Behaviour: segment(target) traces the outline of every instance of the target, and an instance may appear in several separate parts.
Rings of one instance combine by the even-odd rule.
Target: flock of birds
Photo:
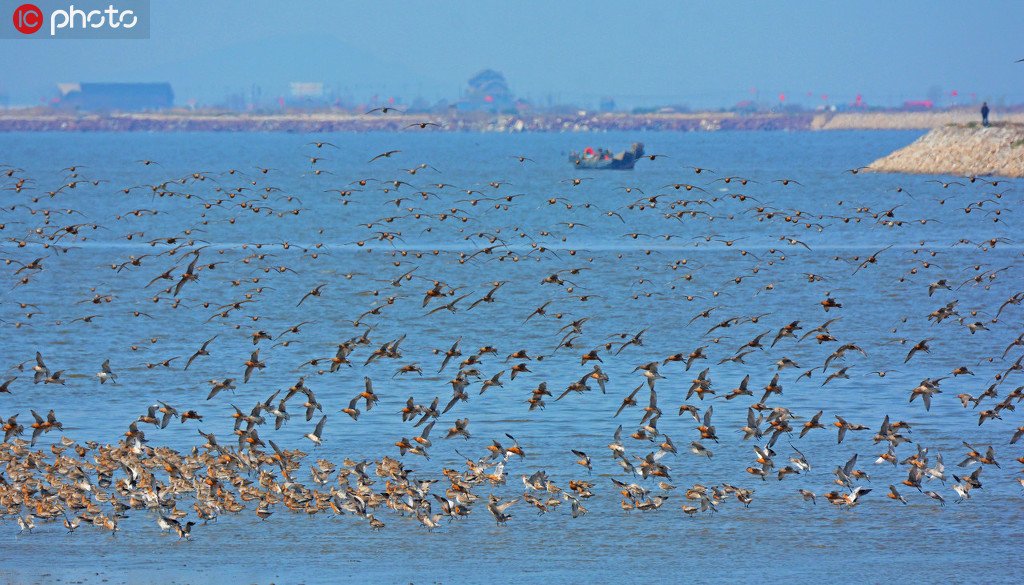
[[[433,529],[479,514],[505,525],[517,510],[582,517],[597,497],[629,513],[674,508],[689,516],[712,514],[729,501],[750,507],[761,490],[781,490],[797,505],[831,504],[844,511],[865,504],[967,501],[993,481],[1024,483],[1010,468],[1024,427],[1014,408],[1023,399],[1024,339],[1019,247],[1009,237],[1019,200],[1004,180],[973,176],[929,183],[930,195],[893,187],[885,209],[817,196],[818,212],[792,204],[815,198],[791,178],[746,178],[649,154],[650,165],[671,165],[679,179],[663,186],[620,184],[635,177],[619,174],[615,194],[592,198],[596,178],[578,172],[545,187],[558,194],[521,193],[503,177],[473,185],[447,184],[442,164],[404,162],[401,148],[365,157],[375,176],[341,178],[329,169],[331,158],[351,155],[327,141],[306,144],[304,176],[323,193],[278,186],[289,171],[263,167],[167,174],[159,160],[139,159],[131,171],[160,177],[143,185],[118,185],[79,164],[43,177],[3,164],[0,227],[4,296],[1,330],[8,375],[0,381],[0,517],[25,535],[51,524],[116,533],[131,514],[183,539],[224,514],[347,516],[378,530],[393,518]],[[920,430],[937,408],[997,433],[1001,444],[980,444],[967,435],[950,468]],[[877,300],[892,323],[849,323],[857,308],[837,291],[860,286],[912,291]],[[897,244],[833,255],[811,249],[830,234],[884,234]],[[907,241],[953,217],[994,235],[982,240]],[[385,439],[388,452],[333,461],[319,454],[355,436],[354,452]],[[355,241],[340,241],[327,218],[354,210],[376,217],[356,226]],[[927,376],[883,396],[859,389],[885,385],[911,367],[927,369]],[[603,435],[599,452],[562,432],[569,424]],[[118,421],[101,413],[113,399],[134,404],[138,414]],[[509,171],[527,175],[540,166],[530,156],[508,153]],[[714,463],[738,481],[687,481]],[[504,432],[482,437],[471,420],[507,420]],[[788,397],[805,393],[836,407],[809,410]],[[72,432],[88,426],[117,431],[102,440]],[[901,209],[909,198],[938,217],[921,217]],[[31,396],[35,409],[10,411],[15,397]],[[117,212],[99,215],[89,198],[100,198]],[[889,408],[914,408],[908,421],[889,416]],[[902,331],[930,327],[929,337],[903,338]],[[77,356],[98,351],[108,354],[92,365]],[[878,275],[886,264],[901,274],[883,282]],[[448,242],[436,247],[415,243],[429,236]],[[731,271],[725,281],[708,278],[714,269]],[[723,451],[747,456],[722,463]],[[448,464],[435,466],[438,446]],[[620,310],[632,319],[608,322]]]

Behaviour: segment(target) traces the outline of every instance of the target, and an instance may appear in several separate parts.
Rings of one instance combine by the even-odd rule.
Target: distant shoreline
[[[177,110],[155,113],[76,114],[38,108],[0,111],[0,132],[277,132],[300,133],[355,132],[492,132],[503,133],[536,132],[664,131],[677,132],[744,131],[912,130],[930,130],[948,125],[976,122],[979,116],[973,109],[948,110],[931,112],[796,113],[765,113],[743,114],[730,112],[656,113],[649,114],[597,113],[494,115],[479,113],[462,113],[440,116],[427,114],[369,115],[340,112],[249,113]],[[1024,123],[1024,113],[1017,112],[1001,115],[995,111],[992,119],[1004,122]],[[442,126],[410,126],[421,122],[434,122]]]

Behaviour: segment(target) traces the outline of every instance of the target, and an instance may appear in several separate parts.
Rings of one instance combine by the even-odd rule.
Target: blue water
[[[194,528],[191,542],[159,532],[154,511],[129,510],[117,535],[86,525],[70,536],[60,523],[37,520],[33,532],[19,532],[17,505],[0,518],[0,580],[10,582],[504,582],[542,579],[551,583],[794,580],[897,580],[1019,582],[1024,574],[1012,560],[1024,531],[1019,445],[1008,445],[1022,415],[1009,410],[979,426],[977,417],[1022,383],[1019,369],[1002,375],[997,397],[964,409],[956,394],[979,395],[1023,353],[1003,350],[1021,333],[1022,308],[1011,304],[992,322],[1001,304],[1021,289],[1020,194],[1009,184],[940,185],[937,177],[846,173],[911,142],[919,132],[490,135],[409,132],[405,134],[0,134],[0,161],[19,169],[3,177],[0,256],[25,264],[42,256],[43,269],[14,274],[20,264],[1,266],[0,365],[19,377],[0,398],[0,416],[55,410],[69,439],[113,444],[157,400],[204,415],[203,422],[174,420],[164,429],[142,424],[149,445],[187,451],[203,443],[198,428],[234,448],[232,403],[244,411],[304,376],[328,416],[320,448],[305,438],[321,415],[303,420],[300,395],[289,403],[290,420],[275,432],[272,418],[259,429],[261,439],[308,453],[295,477],[311,489],[310,464],[399,457],[418,479],[443,479],[442,468],[465,470],[464,456],[481,459],[492,440],[518,439],[527,456],[509,458],[505,486],[478,485],[470,516],[428,532],[415,518],[378,508],[385,529],[372,532],[363,518],[292,513],[279,504],[264,522],[249,509]],[[648,400],[646,388],[636,395],[640,404],[612,418],[622,399],[644,380],[635,367],[705,345],[709,359],[664,365],[658,383],[659,431],[671,437],[680,452],[662,457],[677,488],[660,510],[625,513],[610,478],[639,483],[659,494],[658,479],[632,478],[614,462],[607,447],[619,423],[630,460],[657,450],[659,442],[631,440]],[[779,373],[784,392],[766,401],[794,412],[796,432],[777,441],[776,471],[799,448],[813,466],[806,473],[764,481],[745,472],[756,456],[739,430],[783,356],[800,364]],[[465,401],[437,420],[428,459],[400,454],[393,442],[420,433],[396,414],[410,395],[419,403],[448,402],[458,362],[488,344],[498,353],[482,357]],[[506,525],[498,527],[485,507],[487,494],[513,499],[525,492],[520,477],[539,470],[565,490],[570,479],[594,481],[588,514],[573,520],[567,503],[543,516],[520,500]],[[871,441],[885,414],[913,425],[896,454],[902,460],[921,446],[945,458],[947,482],[924,482],[948,501],[944,506],[906,485],[907,465],[873,464],[886,445]],[[564,155],[589,144],[620,149],[636,139],[665,158],[641,161],[632,173],[574,170]],[[690,414],[676,415],[692,379],[707,366],[717,394],[685,401],[703,410],[712,404],[719,442],[701,441],[715,452],[710,460],[687,451],[699,434]],[[718,363],[757,335],[800,319],[803,334],[833,317],[834,344],[786,339],[746,356],[746,364]],[[857,453],[870,492],[852,510],[829,505],[820,495],[838,489],[831,471]],[[754,489],[749,508],[727,494],[714,513],[685,516],[683,492],[696,483]],[[966,475],[962,441],[995,448],[1001,468],[987,464],[970,499],[956,504],[952,474]],[[164,281],[145,285],[201,245],[200,263],[221,262],[184,286],[174,309]],[[337,373],[320,375],[303,361],[326,357],[369,325],[369,339]],[[579,356],[597,347],[608,388],[554,399],[593,367]],[[975,374],[945,379],[928,412],[909,392],[924,379],[946,376],[962,365]],[[362,388],[369,376],[381,401],[356,422],[340,411]],[[843,342],[864,348],[838,361],[851,376],[824,385],[823,360]],[[973,334],[954,317],[935,325],[926,315],[956,298],[964,323],[986,322],[988,330]],[[33,385],[30,367],[37,350],[67,384]],[[258,345],[267,367],[240,383],[258,329],[275,337]],[[362,365],[374,348],[404,335],[400,357]],[[512,382],[505,356],[522,348],[535,360]],[[526,399],[542,380],[554,393],[543,410],[530,411]],[[206,401],[210,379],[238,378],[238,388]],[[570,321],[587,318],[573,348],[556,349]],[[836,443],[836,415],[869,428]],[[442,438],[456,418],[470,418],[471,440]],[[441,351],[461,337],[463,355],[438,374]],[[820,409],[826,427],[797,438],[801,424]],[[458,291],[421,307],[434,280]],[[754,396],[721,399],[749,373]],[[100,385],[94,375],[107,358],[120,383]],[[48,249],[41,246],[56,229],[87,223]],[[282,331],[305,320],[293,344],[273,347]],[[211,353],[183,371],[184,361],[212,336]],[[35,448],[49,456],[61,433],[43,434]],[[509,281],[487,302],[466,311],[497,280]],[[911,346],[926,337],[932,350],[903,363]],[[500,371],[504,385],[479,395],[480,383]],[[384,193],[380,182],[350,185],[359,178],[408,182]],[[724,318],[759,317],[743,323],[704,334]],[[247,298],[255,300],[218,319],[217,307]],[[571,448],[591,455],[593,474],[576,464]],[[174,246],[149,240],[173,238],[187,246],[175,255],[156,256]],[[67,182],[72,164],[85,182],[48,196]],[[897,485],[908,505],[885,498],[889,483]],[[426,312],[467,293],[455,311]],[[928,284],[942,279],[954,288],[928,294]],[[826,313],[819,303],[829,295],[843,305]],[[816,506],[801,499],[798,488],[820,494]],[[423,374],[395,374],[408,363],[422,366]],[[143,254],[141,267],[109,268]],[[643,329],[642,345],[617,345]],[[178,507],[194,516],[191,497],[182,496]],[[750,178],[748,185],[713,180],[728,176]],[[654,207],[629,204],[661,193]],[[388,149],[402,152],[372,163],[367,160]],[[319,283],[324,294],[296,302]],[[984,198],[993,200],[966,214],[963,208]],[[541,284],[553,272],[570,283]],[[546,316],[525,317],[549,300]],[[673,183],[690,183],[704,190],[674,190]],[[860,271],[860,261],[892,244]],[[344,198],[329,189],[362,189]],[[175,357],[169,368],[145,366]],[[994,248],[973,244],[1004,237]],[[690,319],[712,306],[711,318]],[[317,150],[312,139],[334,143]]]

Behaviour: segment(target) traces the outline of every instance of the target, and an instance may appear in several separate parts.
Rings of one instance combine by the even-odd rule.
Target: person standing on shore
[[[980,112],[982,117],[982,123],[983,127],[989,127],[989,118],[988,120],[990,110],[987,104],[987,102],[983,102]]]

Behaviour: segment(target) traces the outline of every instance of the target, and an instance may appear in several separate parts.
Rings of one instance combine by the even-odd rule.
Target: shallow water
[[[1022,308],[1014,305],[975,336],[952,318],[936,326],[925,315],[955,298],[968,322],[989,320],[1007,297],[1021,290],[1021,245],[1015,240],[986,251],[957,241],[1020,236],[1019,195],[1015,190],[967,215],[963,207],[1013,185],[939,185],[930,177],[846,173],[916,139],[914,132],[728,133],[689,134],[385,134],[317,136],[268,134],[0,134],[0,158],[35,180],[21,193],[3,191],[3,204],[81,211],[50,220],[53,226],[94,222],[103,227],[61,241],[66,254],[3,242],[2,256],[26,262],[43,255],[45,268],[19,287],[15,264],[4,268],[0,366],[12,367],[42,352],[51,369],[66,369],[67,385],[33,385],[27,371],[0,398],[0,416],[55,409],[69,438],[113,443],[157,399],[204,414],[205,421],[145,428],[149,443],[185,450],[202,443],[197,427],[231,444],[232,403],[244,410],[304,375],[329,416],[321,448],[302,437],[313,428],[296,405],[283,429],[261,428],[262,438],[306,451],[300,482],[315,459],[399,457],[393,441],[419,433],[395,414],[411,394],[421,403],[450,397],[456,362],[440,374],[434,353],[462,337],[463,358],[486,344],[499,348],[479,366],[485,378],[511,366],[504,356],[523,348],[546,359],[479,397],[479,381],[469,386],[470,399],[439,419],[428,461],[408,454],[403,461],[421,477],[439,477],[442,467],[463,469],[462,453],[480,459],[491,440],[514,434],[528,456],[509,460],[506,486],[477,486],[477,494],[522,495],[520,476],[544,468],[557,485],[584,478],[596,483],[586,516],[571,519],[567,505],[541,516],[520,501],[506,526],[496,526],[482,502],[469,517],[428,533],[416,520],[379,510],[387,528],[373,533],[361,519],[278,512],[262,522],[248,511],[195,527],[191,542],[159,533],[152,512],[131,511],[115,537],[86,526],[71,536],[56,522],[20,534],[13,515],[0,519],[0,581],[95,582],[497,582],[541,578],[552,583],[749,581],[767,576],[805,581],[831,576],[873,583],[913,575],[926,582],[963,578],[1018,583],[1023,573],[1011,560],[1024,529],[1017,446],[1007,444],[1021,417],[1014,411],[979,426],[977,411],[992,406],[1022,381],[1015,371],[979,409],[962,409],[957,393],[980,394],[1022,351],[1002,352],[1021,332]],[[620,423],[630,456],[658,449],[628,438],[643,413],[637,406],[611,418],[623,397],[643,381],[635,366],[705,345],[710,356],[685,373],[680,362],[661,367],[659,431],[672,437],[681,453],[663,458],[678,489],[660,511],[624,513],[609,476],[633,482],[613,461],[606,446]],[[906,468],[871,464],[884,447],[870,440],[885,415],[914,425],[908,438],[944,456],[948,474],[962,472],[963,442],[995,446],[1002,467],[987,466],[971,499],[955,505],[950,481],[926,485],[948,499],[945,507],[906,486],[907,507],[883,496],[906,476]],[[744,472],[755,456],[737,430],[784,355],[802,366],[782,371],[783,395],[768,400],[806,419],[820,409],[827,428],[777,442],[777,468],[799,447],[813,465],[808,473],[763,481]],[[140,267],[115,272],[108,265],[169,248],[144,243],[192,227],[204,262],[224,262],[183,288],[179,309],[150,300],[165,283],[144,286],[179,258],[149,256]],[[842,343],[857,343],[868,355],[847,354],[850,377],[823,385],[822,361],[837,345],[787,339],[738,363],[717,364],[755,336],[799,319],[806,332],[832,317],[842,317],[829,330]],[[675,416],[692,378],[707,366],[719,398],[749,373],[755,397],[687,401],[713,411],[720,442],[704,441],[715,457],[701,459],[685,450],[699,436],[690,415]],[[233,207],[202,209],[197,199],[154,197],[146,186],[123,195],[122,187],[152,184],[200,171],[211,178],[172,185],[175,191],[215,200],[215,187],[276,187],[260,205],[302,212],[278,218]],[[592,143],[619,149],[639,138],[666,159],[642,160],[634,172],[583,172],[572,168],[564,154]],[[856,452],[874,490],[851,510],[801,501],[799,487],[821,494],[837,488],[832,471]],[[290,347],[259,344],[267,369],[207,402],[208,379],[240,378],[254,330],[278,333],[308,319]],[[601,352],[609,388],[554,400],[564,387],[592,369],[578,357],[593,347],[648,327],[641,346]],[[364,331],[352,321],[390,295],[396,301],[361,321],[375,325],[372,344],[353,353],[354,367],[321,376],[299,363],[332,354],[337,344]],[[756,490],[749,508],[730,497],[716,514],[683,515],[681,490],[696,483],[735,485]],[[367,229],[365,224],[406,213],[373,181],[342,205],[334,190],[366,177],[404,180],[402,206],[471,217],[466,221],[405,217]],[[427,315],[420,302],[434,279],[470,294],[458,312]],[[945,381],[930,410],[907,400],[914,385],[966,365],[976,374]],[[372,377],[381,402],[356,422],[339,412],[362,387],[363,376]],[[440,181],[495,197],[519,193],[504,211],[449,187],[426,202],[413,193]],[[6,237],[23,237],[44,220],[21,206],[0,216]],[[227,319],[210,319],[217,306],[239,300],[250,285],[230,282],[255,276],[268,289]],[[362,364],[372,348],[405,334],[401,359]],[[51,200],[69,165],[82,165],[81,176],[110,182],[66,189]],[[576,348],[556,350],[563,325],[587,316]],[[871,428],[836,444],[833,413]],[[625,185],[664,194],[656,208],[625,208],[639,196],[618,188]],[[544,410],[529,411],[525,400],[541,380],[555,392]],[[471,440],[440,438],[455,418],[470,418]],[[893,219],[930,221],[886,228],[870,215],[896,206]],[[120,383],[100,385],[92,375],[108,357]],[[509,280],[491,302],[466,310],[495,280]],[[182,371],[187,356],[216,334],[211,354]],[[567,286],[540,283],[557,270],[579,267]],[[508,246],[458,262],[490,244],[477,233],[498,235]],[[760,319],[705,334],[720,319],[763,315]],[[910,346],[926,337],[932,349],[903,364]],[[983,287],[966,281],[977,273],[1007,267]],[[593,458],[594,474],[574,464],[573,448]],[[810,228],[780,220],[795,209],[805,212]],[[944,278],[956,289],[928,295],[928,283]],[[695,209],[711,214],[667,220],[664,213]],[[731,174],[753,179],[747,186],[711,181]],[[394,375],[399,365],[421,364],[424,374]],[[371,240],[375,231],[402,232],[393,243]],[[270,256],[243,264],[257,241]],[[758,222],[760,205],[789,211]],[[295,302],[319,283],[327,283],[322,297]],[[27,319],[18,302],[36,303],[42,313]],[[844,306],[826,313],[818,303],[830,295]],[[705,193],[663,187],[678,182],[697,184]],[[893,244],[855,275],[858,261]],[[548,300],[549,317],[524,318]],[[396,157],[367,164],[372,155],[399,149]],[[113,295],[113,302],[76,304],[95,295]],[[49,432],[38,443],[46,451],[61,435]],[[392,281],[415,267],[415,278],[393,287]],[[700,311],[715,306],[712,317],[688,324]],[[259,268],[283,265],[296,272],[264,273]],[[307,146],[313,139],[333,142],[338,149]],[[157,215],[125,216],[136,208],[158,210]],[[671,200],[705,198],[671,210]],[[170,368],[144,366],[177,356]],[[896,450],[901,460],[915,450],[907,443]],[[306,153],[328,157],[311,168]],[[417,250],[425,255],[396,257],[396,250]],[[684,164],[715,169],[698,176]],[[1000,224],[983,214],[1001,207]],[[803,184],[784,186],[771,180],[785,177]],[[406,173],[421,162],[437,167]],[[805,272],[827,278],[809,284]],[[72,320],[97,313],[92,324]]]

